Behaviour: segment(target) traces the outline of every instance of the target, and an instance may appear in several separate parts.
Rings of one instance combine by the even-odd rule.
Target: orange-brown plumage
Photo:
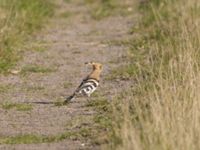
[[[93,62],[89,62],[91,63],[85,63],[91,65],[92,65],[93,69],[92,71],[88,76],[88,78],[92,78],[98,80],[99,82],[101,71],[102,73],[102,64]]]

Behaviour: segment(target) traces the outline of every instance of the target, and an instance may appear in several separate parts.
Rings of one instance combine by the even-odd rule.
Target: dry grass
[[[137,82],[133,89],[129,89],[122,97],[113,101],[113,117],[113,128],[115,136],[110,144],[110,149],[143,150],[199,150],[200,148],[200,98],[199,90],[200,74],[199,67],[200,61],[199,56],[200,48],[200,30],[199,26],[200,22],[199,16],[200,12],[200,3],[196,0],[159,0],[153,0],[148,3],[141,6],[140,10],[143,15],[141,20],[139,29],[134,28],[131,32],[137,32],[142,36],[135,38],[130,46],[134,68],[136,67],[138,71],[133,74],[133,76]]]

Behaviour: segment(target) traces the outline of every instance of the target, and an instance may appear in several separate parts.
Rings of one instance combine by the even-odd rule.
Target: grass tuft
[[[106,78],[106,80],[112,80],[117,79],[124,80],[128,80],[132,77],[137,74],[138,70],[137,66],[133,63],[134,64],[125,65],[113,70],[112,71]]]
[[[18,111],[29,111],[33,109],[32,105],[30,104],[26,104],[14,103],[7,102],[0,104],[0,106],[1,108],[6,110],[15,109]]]
[[[72,83],[70,82],[64,82],[63,85],[64,88],[66,89],[71,87],[72,85]]]
[[[0,137],[0,144],[30,144],[47,143],[58,142],[67,139],[72,139],[76,140],[77,139],[81,139],[92,135],[88,129],[80,129],[79,131],[75,131],[65,132],[61,134],[49,136],[38,135],[32,134],[27,134],[14,136],[6,137]]]
[[[63,18],[68,18],[72,16],[74,14],[71,12],[67,11],[60,14],[62,15],[59,15]]]
[[[0,85],[0,93],[5,93],[9,91],[11,88],[12,90],[12,86],[10,85]]]
[[[46,73],[50,73],[55,71],[55,68],[50,68],[37,65],[27,65],[23,67],[21,71],[22,76],[23,75],[26,75],[28,73],[44,73],[42,74]]]

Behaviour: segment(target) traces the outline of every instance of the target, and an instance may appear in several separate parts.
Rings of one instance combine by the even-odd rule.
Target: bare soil
[[[77,0],[66,4],[63,0],[55,0],[56,8],[55,16],[46,26],[44,30],[36,35],[24,53],[23,59],[16,66],[16,70],[21,69],[28,65],[37,65],[53,69],[51,72],[40,73],[29,72],[25,75],[19,74],[0,75],[0,80],[1,86],[8,85],[8,89],[0,94],[0,102],[24,103],[33,105],[33,109],[28,111],[18,111],[15,109],[6,109],[0,108],[0,136],[7,137],[28,134],[47,136],[52,136],[60,134],[69,130],[73,130],[80,124],[77,122],[69,127],[69,124],[81,116],[90,122],[85,126],[92,126],[90,119],[96,112],[91,108],[85,107],[87,100],[86,98],[77,98],[74,102],[64,106],[57,107],[54,103],[57,101],[62,101],[67,96],[69,96],[81,81],[83,77],[87,75],[91,68],[88,68],[83,64],[88,61],[95,61],[104,64],[104,69],[102,76],[101,85],[97,92],[109,99],[116,95],[118,91],[122,90],[129,84],[125,82],[104,81],[105,77],[110,73],[112,69],[116,68],[122,63],[127,51],[125,47],[118,45],[109,44],[109,41],[120,40],[125,39],[130,37],[129,30],[133,23],[133,16],[110,16],[99,21],[92,19],[89,13],[90,8],[82,2]],[[4,145],[0,145],[0,149],[11,150],[42,150],[46,149],[51,150],[99,149],[101,146],[93,145],[91,139],[86,139],[66,139],[60,142],[27,144]],[[72,15],[68,17],[61,16],[65,12],[70,12]],[[38,52],[32,49],[45,49]]]

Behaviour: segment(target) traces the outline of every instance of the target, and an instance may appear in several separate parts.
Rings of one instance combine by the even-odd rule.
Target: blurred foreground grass
[[[128,74],[133,86],[117,96],[110,105],[112,106],[112,127],[110,131],[113,132],[109,144],[109,149],[144,150],[200,150],[200,116],[199,85],[200,73],[199,69],[200,65],[200,25],[200,3],[196,0],[150,0],[142,4],[137,8],[141,18],[138,24],[131,29],[131,33],[139,35],[126,42],[121,42],[130,48],[130,53],[129,66],[114,72],[113,76]]]

